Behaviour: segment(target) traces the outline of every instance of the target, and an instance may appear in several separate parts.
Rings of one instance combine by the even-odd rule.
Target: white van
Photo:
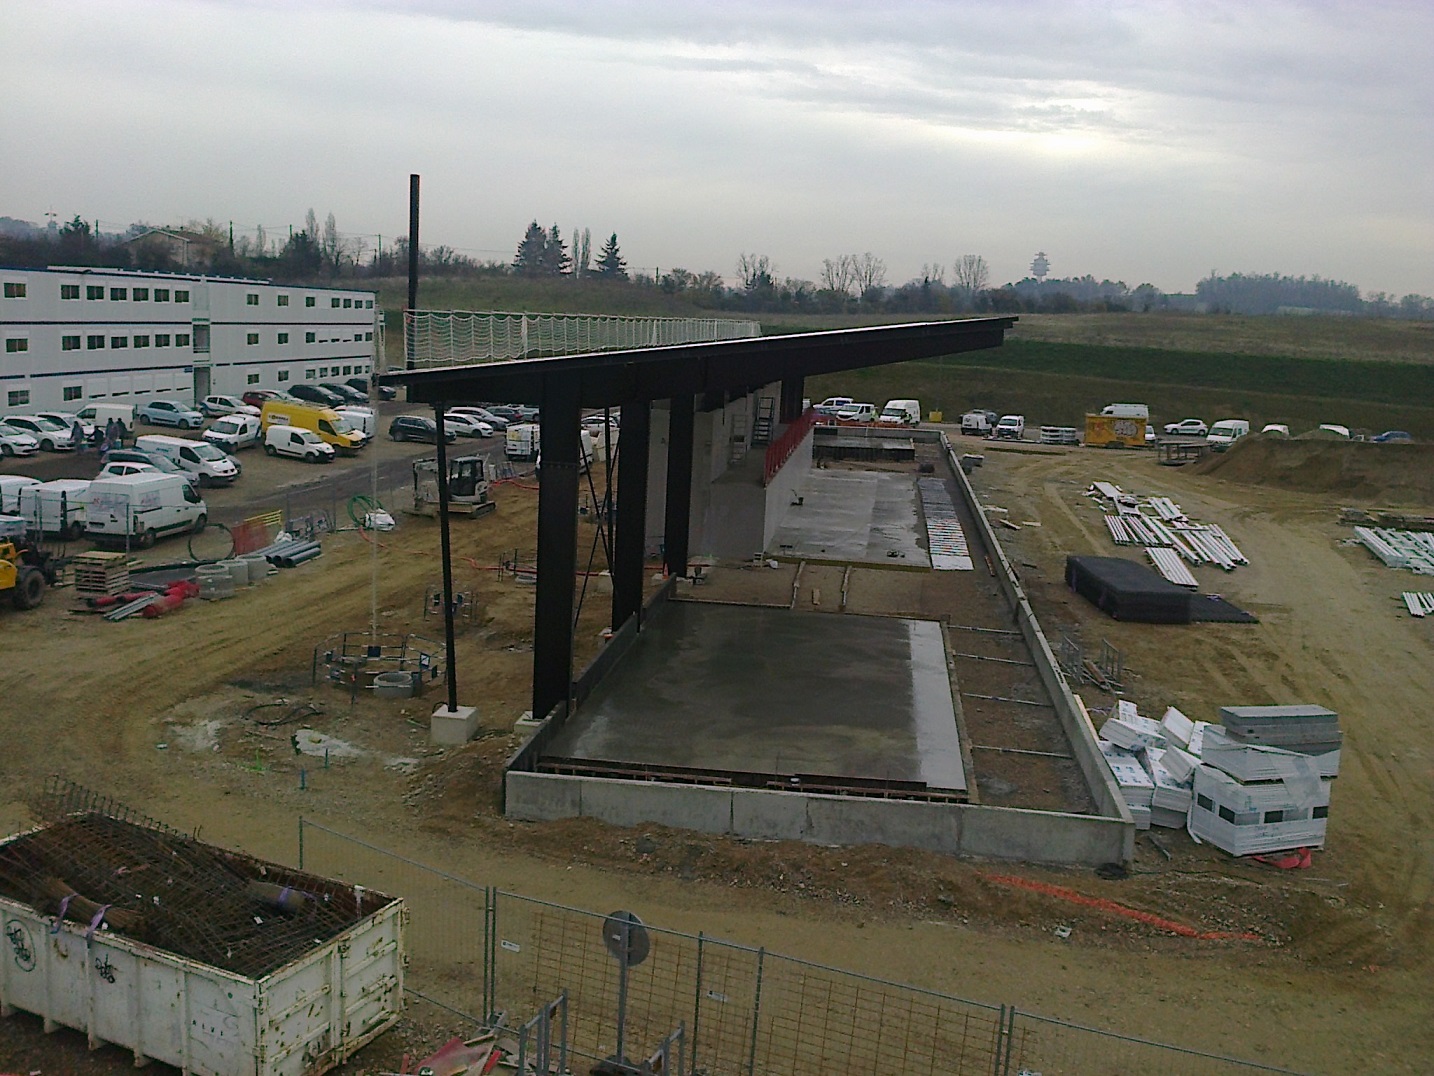
[[[1107,405],[1102,408],[1101,415],[1120,418],[1138,419],[1148,422],[1149,418],[1149,410],[1146,404],[1120,403]]]
[[[1212,451],[1223,451],[1229,448],[1236,440],[1250,433],[1250,423],[1246,420],[1230,419],[1216,422],[1210,428],[1205,442]]]
[[[182,469],[196,475],[200,486],[231,485],[240,474],[239,467],[233,459],[209,442],[164,435],[144,435],[136,438],[135,447],[139,450],[166,458]]]
[[[75,413],[80,420],[103,429],[111,419],[122,421],[128,429],[132,430],[135,424],[134,405],[92,404]]]
[[[142,473],[94,480],[90,485],[86,517],[86,535],[98,544],[121,545],[132,543],[142,548],[151,547],[158,537],[171,534],[202,531],[207,523],[207,505],[191,488],[185,476],[161,473]]]
[[[1025,420],[1023,415],[1005,415],[1000,418],[995,427],[993,435],[997,439],[1022,440],[1024,436]]]
[[[360,405],[347,405],[334,408],[335,413],[344,418],[351,427],[362,432],[371,440],[377,435],[378,425],[377,414],[373,408]]]
[[[11,475],[0,475],[0,514],[7,515],[13,515],[17,514],[20,492],[24,487],[41,485],[40,480],[29,476]]]
[[[880,424],[909,426],[914,428],[919,424],[921,411],[919,401],[912,399],[894,399],[887,402],[877,420]]]
[[[241,414],[234,414],[217,419],[202,435],[204,440],[217,447],[231,453],[243,448],[260,444],[261,428],[260,419],[254,416]]]
[[[333,461],[336,453],[334,447],[320,438],[317,433],[301,427],[284,424],[276,424],[268,427],[264,439],[264,451],[271,456],[285,456],[302,459],[311,462],[329,463]]]
[[[85,513],[91,482],[86,480],[63,479],[21,487],[18,492],[16,514],[24,519],[31,530],[75,540],[85,533]]]
[[[533,423],[510,424],[505,432],[505,454],[508,459],[521,460],[535,460],[539,455],[541,447],[541,427]]]

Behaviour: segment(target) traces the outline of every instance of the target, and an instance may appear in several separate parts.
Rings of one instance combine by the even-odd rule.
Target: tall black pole
[[[454,610],[449,515],[449,492],[447,454],[443,403],[434,403],[434,415],[437,431],[436,437],[438,482],[438,509],[441,549],[448,698],[449,715],[457,715],[457,695]]]
[[[417,308],[419,255],[419,200],[420,178],[418,174],[411,174],[409,197],[408,282],[407,304],[405,310],[405,348],[406,368],[414,369],[414,327],[411,321],[411,312]]]

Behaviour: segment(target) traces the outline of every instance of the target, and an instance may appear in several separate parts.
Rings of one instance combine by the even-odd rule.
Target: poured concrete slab
[[[924,535],[918,513],[915,481],[911,475],[876,471],[834,469],[811,471],[796,492],[803,502],[789,508],[767,551],[771,554],[858,563],[904,564],[930,568],[930,560],[920,542]]]
[[[940,624],[926,621],[819,614],[674,602],[544,749],[544,756],[636,770],[670,768],[728,774],[799,775],[854,782],[895,782],[949,793],[967,789]]]

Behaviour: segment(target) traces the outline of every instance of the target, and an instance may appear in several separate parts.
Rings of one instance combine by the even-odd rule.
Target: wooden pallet
[[[113,595],[125,592],[129,587],[129,571],[127,554],[115,552],[90,552],[77,555],[71,561],[75,589],[78,594]]]

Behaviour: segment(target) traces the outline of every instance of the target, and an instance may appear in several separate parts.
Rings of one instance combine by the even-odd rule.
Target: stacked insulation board
[[[933,478],[920,478],[917,483],[928,539],[928,550],[933,570],[973,570],[973,560],[951,496],[942,480]]]

